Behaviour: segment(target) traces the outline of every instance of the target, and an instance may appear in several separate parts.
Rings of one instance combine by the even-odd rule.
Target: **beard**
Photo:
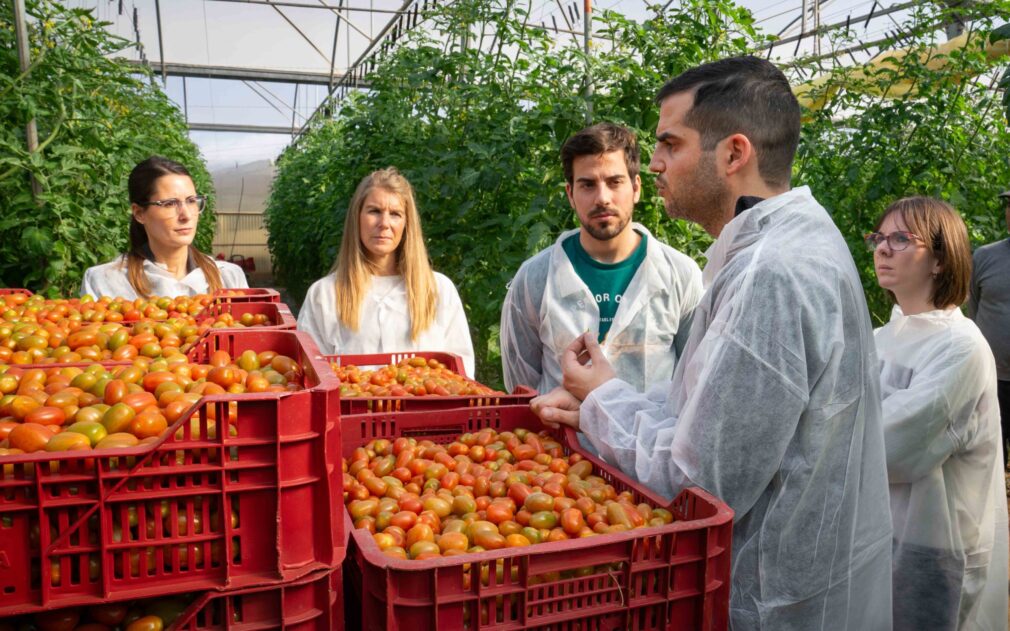
[[[671,218],[688,220],[705,227],[708,220],[714,215],[720,214],[730,201],[730,193],[724,182],[719,178],[716,170],[714,152],[705,152],[699,158],[697,167],[690,177],[676,182],[676,189],[669,189],[663,199],[666,212]]]
[[[627,216],[623,216],[610,209],[598,207],[591,211],[586,222],[579,221],[589,234],[595,239],[599,241],[609,241],[622,233],[630,221],[630,212]],[[601,214],[612,213],[614,216],[611,222],[605,225],[599,225],[593,223],[594,218]]]

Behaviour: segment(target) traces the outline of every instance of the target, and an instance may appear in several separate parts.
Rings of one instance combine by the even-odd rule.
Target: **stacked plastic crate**
[[[191,363],[206,364],[212,353],[223,349],[235,358],[244,351],[273,351],[297,361],[302,382],[298,391],[205,395],[152,443],[136,447],[75,452],[40,452],[0,457],[0,621],[21,615],[41,628],[75,628],[75,614],[86,620],[89,608],[118,603],[130,608],[147,599],[183,596],[186,606],[170,629],[341,629],[343,621],[340,566],[344,556],[344,527],[338,507],[341,486],[338,381],[308,335],[292,330],[294,321],[284,304],[245,301],[232,293],[228,302],[214,306],[214,313],[268,313],[270,325],[245,329],[211,329],[187,353]],[[44,364],[45,369],[67,366]]]

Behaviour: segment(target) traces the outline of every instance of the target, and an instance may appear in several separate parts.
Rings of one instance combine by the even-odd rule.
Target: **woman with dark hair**
[[[972,258],[965,224],[951,206],[934,198],[911,197],[890,205],[865,241],[873,253],[878,282],[896,302],[890,321],[874,333],[881,366],[881,391],[893,530],[893,621],[895,630],[990,630],[1007,629],[1008,525],[1003,473],[1003,455],[994,358],[978,327],[959,310],[968,293]]]
[[[128,178],[128,191],[131,203],[130,242],[127,253],[110,262],[86,269],[80,294],[117,296],[132,299],[140,297],[192,295],[213,292],[223,288],[248,288],[244,273],[238,265],[214,259],[193,247],[198,221],[207,199],[197,193],[190,173],[183,165],[163,157],[153,156],[136,165]]]

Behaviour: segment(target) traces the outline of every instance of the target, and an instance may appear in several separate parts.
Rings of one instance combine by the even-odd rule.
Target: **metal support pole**
[[[294,86],[294,93],[292,109],[292,123],[291,121],[292,130],[296,129],[295,125],[296,121],[298,98],[298,94],[299,84],[296,83]],[[295,133],[293,130],[292,135],[292,140],[294,139]]]
[[[821,39],[819,31],[821,26],[820,13],[820,8],[821,0],[814,0],[813,5],[813,25],[815,37],[814,42],[814,46],[815,54],[821,54]]]
[[[592,35],[592,17],[591,0],[584,0],[584,52],[586,59],[585,91],[586,107],[586,124],[591,126],[593,119],[593,101],[594,90],[593,86],[590,60]]]
[[[339,13],[336,14],[336,23],[333,40],[333,44],[330,61],[329,91],[332,92],[334,84],[335,59],[337,48],[341,17]],[[343,0],[340,0],[341,8],[343,4]]]
[[[807,0],[801,0],[801,37],[806,34],[807,30],[807,17],[808,9]]]
[[[184,113],[185,120],[188,124],[189,121],[188,116],[188,103],[187,86],[186,77],[182,76],[183,97]]]
[[[16,34],[20,73],[25,73],[30,65],[30,52],[26,20],[26,13],[24,0],[14,0],[15,36]],[[26,129],[27,147],[30,154],[38,152],[38,135],[36,121],[34,117],[27,122]],[[33,172],[31,178],[31,187],[34,199],[38,202],[38,197],[41,193],[41,187]]]
[[[164,53],[162,31],[162,26],[160,10],[160,0],[155,0],[155,4],[157,28],[160,60],[163,85],[167,86],[166,62]]]

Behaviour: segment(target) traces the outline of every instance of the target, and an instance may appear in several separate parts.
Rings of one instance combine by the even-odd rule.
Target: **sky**
[[[337,5],[339,0],[280,0],[277,8],[233,0],[160,0],[162,45],[165,60],[171,63],[329,72],[338,15],[324,8],[302,8],[286,4]],[[167,76],[164,90],[192,122],[300,127],[326,95],[326,86],[297,86],[286,84]],[[249,162],[276,158],[292,138],[288,134],[191,131],[191,136],[202,151],[211,169],[235,168]],[[63,0],[66,6],[94,9],[100,19],[110,23],[107,29],[132,41],[136,38],[133,21],[134,7],[144,54],[156,69],[161,58],[155,0]],[[400,8],[404,0],[344,0],[345,10],[337,36],[333,66],[339,75],[361,55],[372,38],[394,15],[353,10],[365,8],[392,11]],[[802,0],[737,0],[754,14],[758,27],[766,32],[786,36],[799,34]],[[831,24],[897,4],[900,0],[821,0],[821,24]],[[532,21],[566,28],[561,10],[570,11],[576,0],[532,0]],[[643,0],[599,0],[593,10],[612,9],[638,20],[652,13]],[[864,41],[878,38],[901,22],[901,13],[854,26]],[[795,43],[773,52],[789,57],[797,50]],[[797,54],[812,53],[813,41],[802,42]],[[136,60],[140,54],[133,48],[126,55]]]

